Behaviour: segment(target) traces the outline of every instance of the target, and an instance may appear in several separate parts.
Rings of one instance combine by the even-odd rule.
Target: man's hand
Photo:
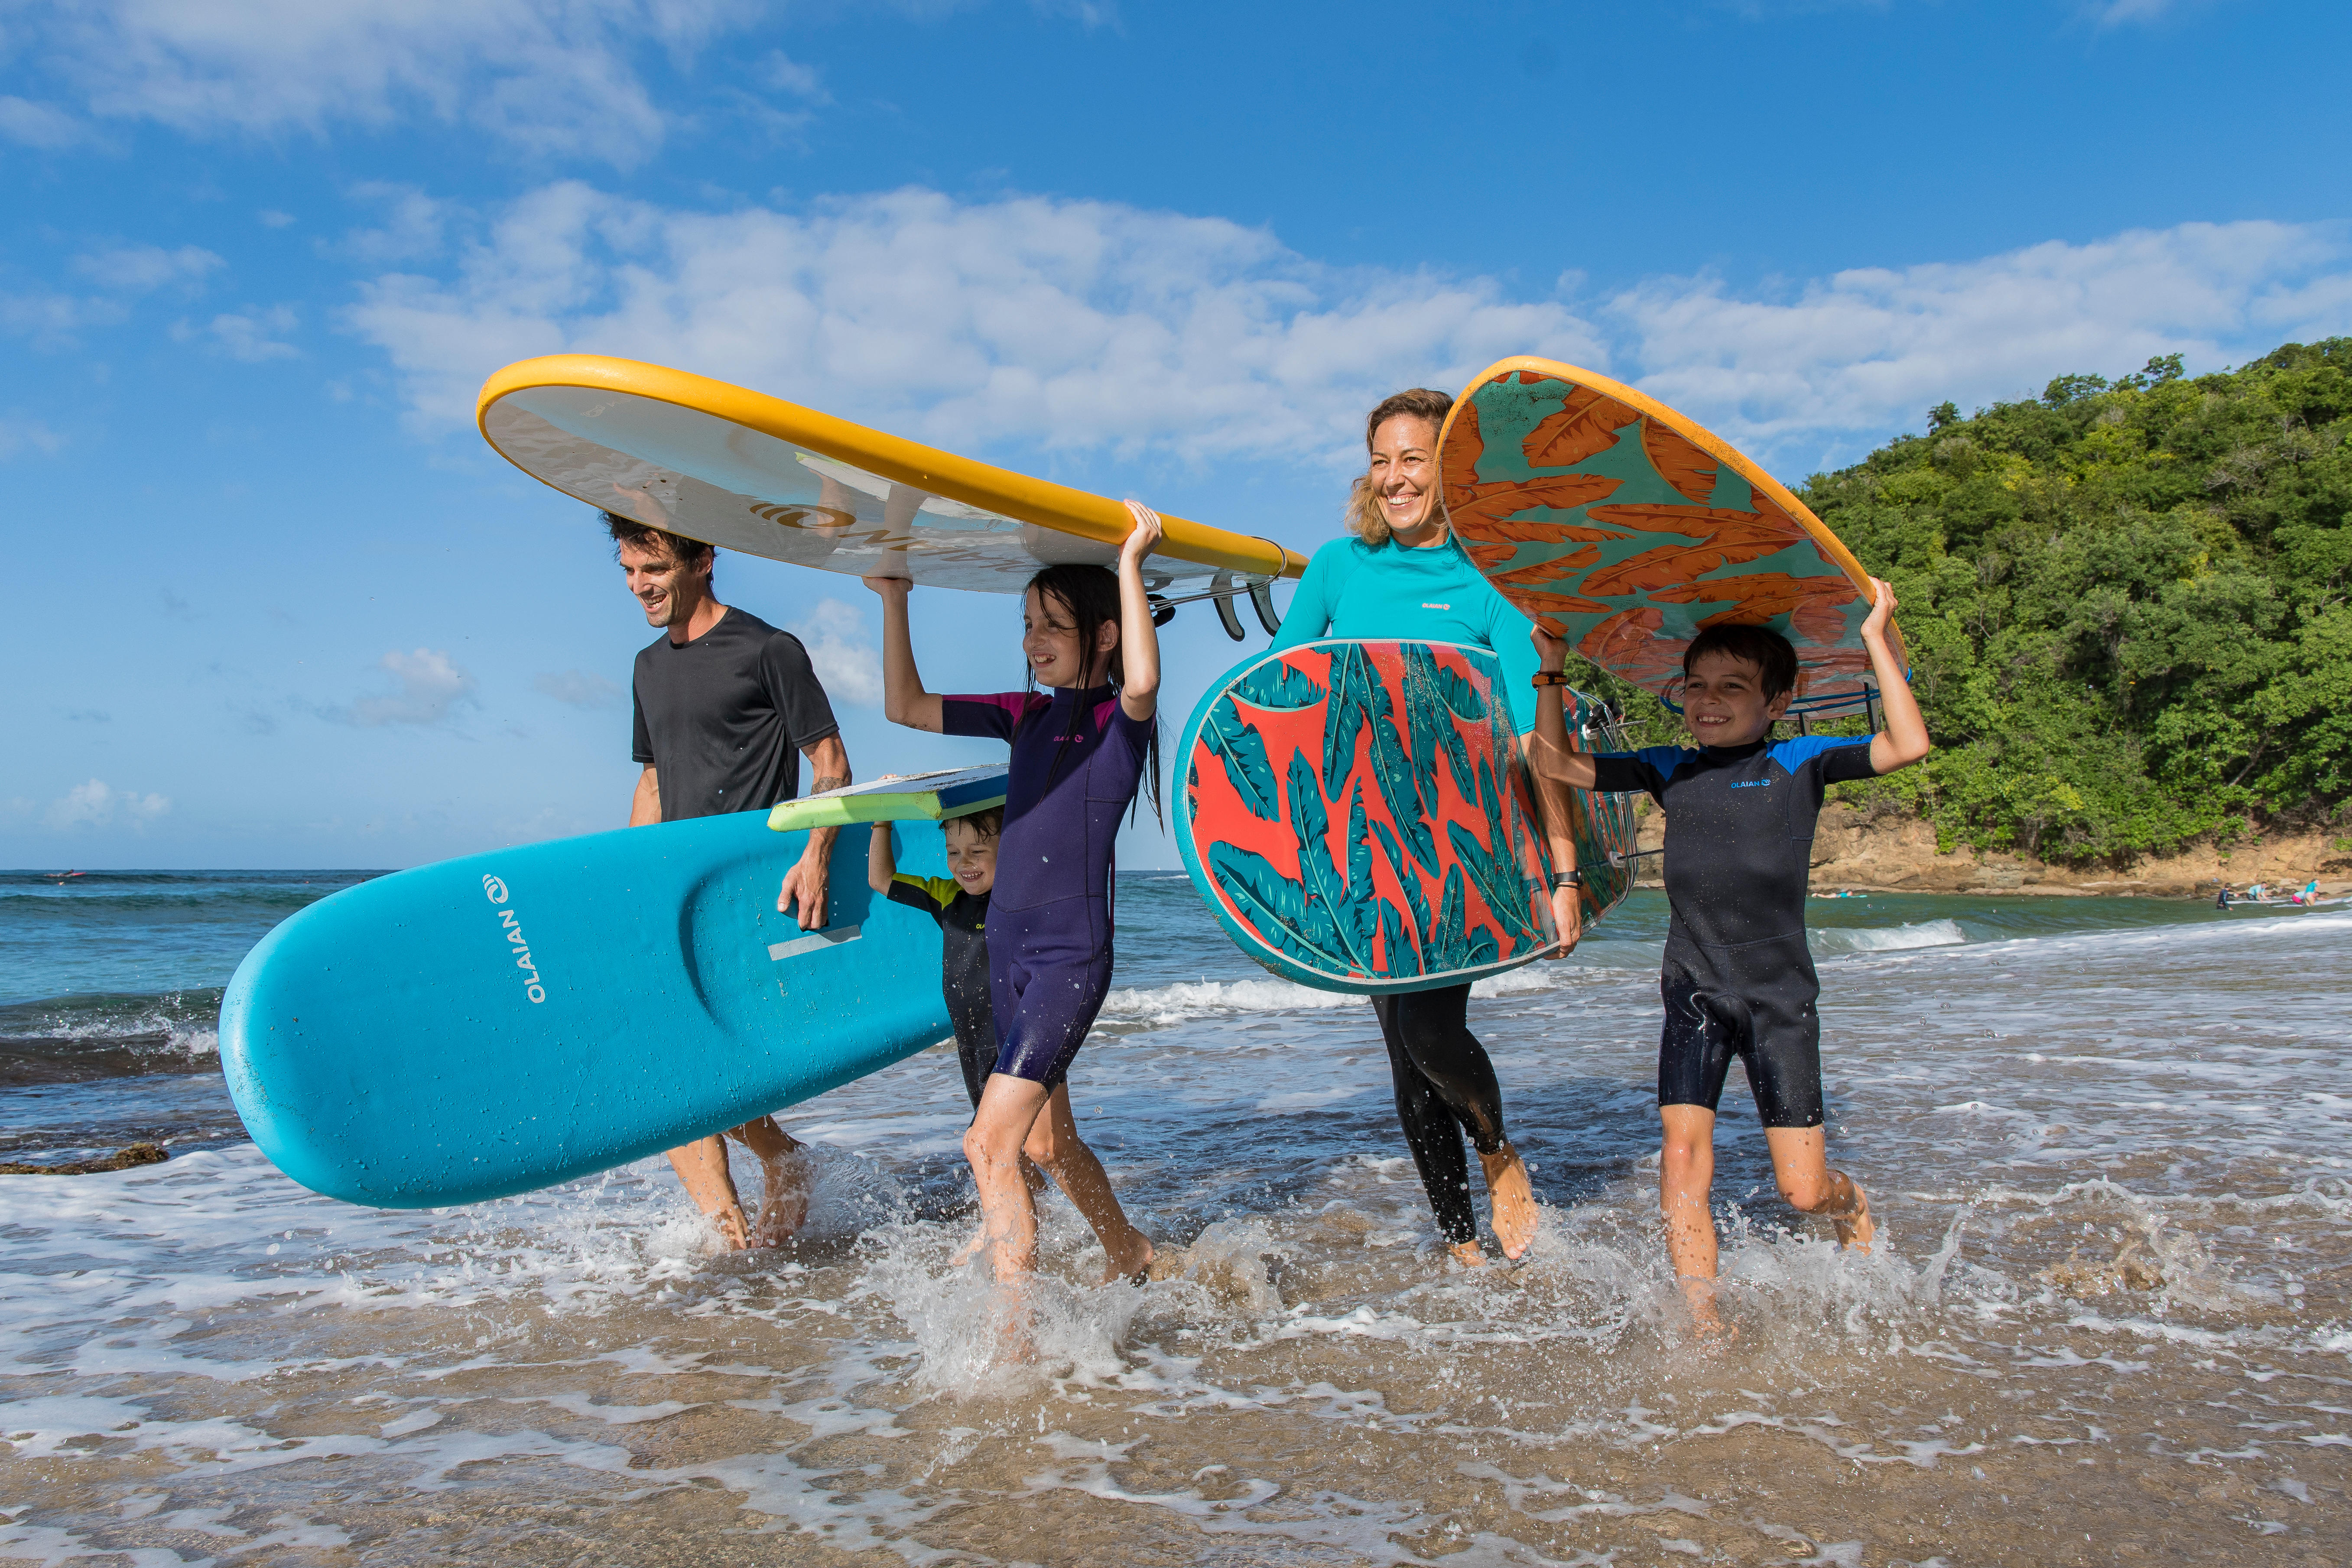
[[[1548,955],[1554,959],[1566,958],[1578,944],[1581,936],[1581,889],[1573,887],[1553,889],[1550,895],[1555,921],[1560,937],[1559,945]]]
[[[797,913],[799,923],[805,931],[823,928],[828,908],[829,868],[827,858],[810,854],[793,867],[784,878],[777,905],[779,912]]]

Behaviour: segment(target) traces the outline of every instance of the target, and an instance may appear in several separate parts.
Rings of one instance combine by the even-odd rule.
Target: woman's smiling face
[[[1409,415],[1396,415],[1382,422],[1371,438],[1368,482],[1397,542],[1409,548],[1433,544],[1443,536],[1444,525],[1436,501],[1438,427],[1431,420]]]

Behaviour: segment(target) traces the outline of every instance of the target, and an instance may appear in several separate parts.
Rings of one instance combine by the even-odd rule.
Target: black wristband
[[[1584,885],[1580,868],[1561,873],[1555,873],[1551,879],[1551,887],[1553,890],[1568,888],[1580,888]]]

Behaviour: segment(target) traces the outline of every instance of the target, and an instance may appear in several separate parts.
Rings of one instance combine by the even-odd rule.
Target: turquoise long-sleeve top
[[[1449,534],[1443,543],[1409,549],[1391,542],[1375,548],[1349,536],[1331,540],[1314,552],[1272,645],[1276,651],[1326,637],[1373,640],[1449,642],[1487,647],[1499,658],[1516,729],[1523,734],[1534,729],[1537,701],[1531,679],[1540,666],[1528,617],[1498,594]]]

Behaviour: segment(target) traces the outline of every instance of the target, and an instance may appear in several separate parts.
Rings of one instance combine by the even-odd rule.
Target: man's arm
[[[1932,749],[1932,743],[1903,668],[1898,665],[1886,640],[1885,630],[1897,599],[1889,583],[1872,578],[1875,599],[1860,634],[1870,655],[1885,715],[1885,729],[1871,741],[1869,755],[1873,771],[1882,775],[1923,760]]]
[[[649,763],[645,765],[635,788],[628,826],[657,825],[662,819],[656,768]]]
[[[784,878],[777,906],[780,912],[796,912],[803,930],[816,930],[824,927],[827,910],[830,856],[838,830],[835,826],[811,829],[802,858]],[[853,782],[845,749],[836,731],[801,748],[812,766],[811,794],[838,788]]]

